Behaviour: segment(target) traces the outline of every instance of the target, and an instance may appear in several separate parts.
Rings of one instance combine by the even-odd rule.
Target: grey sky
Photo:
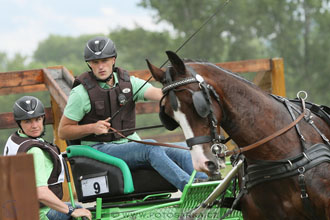
[[[46,38],[51,34],[56,34],[66,36],[78,36],[83,34],[100,33],[107,33],[119,27],[133,28],[137,25],[150,30],[159,30],[164,29],[166,25],[158,25],[153,22],[153,12],[137,6],[138,0],[78,0],[0,0],[1,9],[0,18],[0,27],[1,31],[0,38],[0,52],[5,52],[10,56],[18,52],[24,55],[31,55],[37,46],[38,42]]]

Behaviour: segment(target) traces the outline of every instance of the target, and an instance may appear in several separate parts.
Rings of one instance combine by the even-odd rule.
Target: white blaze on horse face
[[[192,158],[194,170],[201,171],[205,172],[209,170],[208,169],[206,165],[207,164],[206,162],[210,161],[204,154],[202,145],[194,145],[191,151],[190,151]],[[177,111],[173,111],[174,115],[174,117],[179,123],[181,128],[182,128],[185,138],[188,139],[194,137],[193,131],[187,119],[185,114],[179,110]],[[180,103],[177,99],[179,105],[178,105],[180,108]]]

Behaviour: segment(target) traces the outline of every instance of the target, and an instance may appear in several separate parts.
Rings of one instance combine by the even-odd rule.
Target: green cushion
[[[118,167],[122,172],[124,181],[124,193],[126,194],[134,192],[134,187],[131,173],[129,168],[127,164],[121,159],[112,156],[94,149],[92,147],[84,145],[71,145],[67,148],[67,152],[68,158],[69,158],[77,156],[90,158],[99,161]]]

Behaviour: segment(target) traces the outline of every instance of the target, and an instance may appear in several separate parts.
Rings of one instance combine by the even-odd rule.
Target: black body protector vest
[[[135,122],[136,118],[135,109],[135,102],[129,97],[133,96],[132,86],[130,81],[130,77],[128,72],[119,68],[115,68],[115,72],[117,72],[118,83],[113,87],[109,89],[104,89],[100,87],[97,80],[92,72],[85,72],[74,80],[73,88],[81,83],[88,92],[91,105],[91,111],[85,115],[83,119],[78,124],[87,124],[94,123],[100,120],[104,120],[109,117],[112,118],[113,115],[123,106],[123,108],[114,119],[111,119],[111,127],[119,130],[135,128]],[[113,134],[94,135],[90,135],[83,138],[80,140],[100,142],[109,142],[120,139],[120,135],[111,133]],[[126,136],[134,133],[134,131],[121,132]],[[128,101],[124,107],[123,103]]]
[[[8,140],[4,149],[4,155],[6,156],[15,155],[21,153],[25,153],[33,147],[37,147],[44,151],[48,152],[53,163],[53,169],[48,180],[48,188],[61,200],[63,196],[62,183],[64,180],[64,169],[63,165],[62,156],[58,147],[54,145],[47,142],[39,141],[39,140],[26,137],[20,137],[17,132],[13,133]],[[45,206],[40,202],[40,208]]]

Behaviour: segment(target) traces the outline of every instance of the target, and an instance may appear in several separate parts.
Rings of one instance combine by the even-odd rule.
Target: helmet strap
[[[16,122],[20,130],[24,133],[24,132],[21,126],[21,121],[20,120],[16,120]]]

